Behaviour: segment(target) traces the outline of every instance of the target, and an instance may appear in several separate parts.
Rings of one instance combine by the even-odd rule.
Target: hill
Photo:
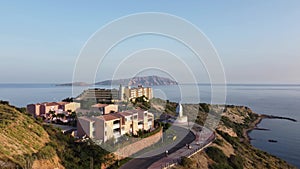
[[[178,84],[177,82],[168,78],[156,76],[144,76],[142,77],[135,77],[126,79],[108,80],[95,83],[95,85],[117,85],[121,84],[127,86],[127,85],[132,86],[141,85],[148,86],[165,85],[174,85]]]
[[[32,118],[20,112],[21,109],[11,106],[6,102],[2,102],[0,105],[0,143],[0,164],[1,168],[18,168],[16,167],[25,168],[31,168],[34,163],[41,159],[47,159],[45,157],[55,151],[46,145],[50,142],[50,137],[40,124],[39,124]],[[60,163],[57,159],[57,156],[54,154],[50,157],[53,162],[52,167],[62,168]]]
[[[90,164],[99,169],[103,164],[111,162],[112,158],[109,153],[99,147],[92,142],[83,142],[77,143],[72,136],[63,134],[60,130],[49,125],[43,124],[27,114],[25,109],[22,109],[9,105],[8,102],[0,101],[0,168],[18,168],[31,169],[29,168],[38,169],[51,169],[55,168],[60,169],[66,168],[67,169],[72,169],[76,168],[81,169],[90,168]]]
[[[215,131],[216,135],[216,139],[213,143],[203,151],[196,154],[190,158],[184,158],[181,165],[173,167],[176,169],[190,168],[216,169],[250,169],[254,168],[265,169],[275,169],[279,168],[290,169],[296,169],[296,167],[292,166],[285,161],[277,157],[253,147],[250,143],[247,132],[255,127],[256,125],[266,115],[261,115],[257,114],[247,107],[243,106],[235,106],[231,105],[223,106],[201,103],[199,104],[183,104],[184,114],[189,114],[189,119],[193,119],[197,123],[201,125],[205,123],[208,114],[213,115],[217,112],[223,111],[220,117],[220,121]],[[168,114],[174,115],[177,103],[167,102],[156,98],[151,100],[151,106],[150,111],[157,112],[163,111]]]
[[[89,86],[90,84],[83,82],[72,82],[74,83],[69,83],[57,84],[54,86]]]

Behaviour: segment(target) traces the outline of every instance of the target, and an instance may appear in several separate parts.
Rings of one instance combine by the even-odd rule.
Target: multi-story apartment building
[[[88,89],[86,90],[77,97],[76,100],[80,101],[81,100],[92,100],[98,102],[107,102],[105,103],[116,102],[114,101],[119,100],[119,91],[116,89],[106,89],[94,88],[92,89]]]
[[[77,129],[77,133],[79,137],[84,137],[82,136],[87,135],[88,137],[103,141],[104,142],[112,138],[116,139],[123,135],[127,133],[132,134],[137,134],[137,131],[142,130],[151,130],[154,126],[154,118],[153,114],[147,111],[139,110],[133,110],[131,111],[121,112],[105,114],[101,116],[91,117],[78,117]]]
[[[91,106],[90,110],[92,111],[99,112],[99,110],[101,114],[108,114],[114,112],[118,112],[118,105],[112,104],[105,104],[97,103],[99,104],[95,104]]]
[[[35,117],[41,116],[46,114],[50,112],[51,111],[59,111],[57,110],[66,111],[72,111],[70,112],[76,111],[76,109],[80,108],[80,103],[72,102],[45,102],[43,103],[31,104],[27,105],[27,111]]]
[[[153,93],[152,88],[148,87],[144,87],[141,85],[139,85],[139,86],[135,88],[127,87],[121,90],[121,85],[120,87],[120,91],[122,91],[125,93],[119,95],[124,97],[121,98],[121,100],[126,100],[135,99],[133,98],[144,96],[148,98],[148,99],[152,99],[153,97]]]
[[[96,102],[99,103],[99,102],[104,103],[109,103],[116,102],[120,100],[128,100],[133,99],[137,97],[145,96],[149,99],[153,99],[153,93],[152,88],[148,87],[144,87],[141,85],[135,88],[127,87],[123,87],[121,84],[118,91],[118,89],[102,89],[98,88],[88,89],[86,90],[77,97],[76,100],[79,101],[84,100],[82,101],[87,101],[91,100]]]

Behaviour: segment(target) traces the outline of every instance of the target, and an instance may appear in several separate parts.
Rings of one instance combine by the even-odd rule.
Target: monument
[[[179,102],[176,108],[177,117],[176,122],[181,123],[187,122],[188,121],[187,116],[183,115],[183,108],[180,102]]]

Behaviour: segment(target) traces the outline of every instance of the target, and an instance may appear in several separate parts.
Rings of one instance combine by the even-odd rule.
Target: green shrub
[[[237,146],[238,140],[237,138],[232,137],[227,133],[223,132],[219,130],[217,130],[215,131],[219,134],[228,142],[233,146]]]
[[[229,159],[229,163],[231,167],[232,166],[234,169],[243,169],[243,162],[244,162],[242,157],[238,155],[237,156],[231,155]]]
[[[223,144],[223,140],[219,139],[216,139],[216,141],[215,139],[213,143],[218,144],[216,145],[222,146]]]
[[[206,149],[206,153],[211,159],[217,163],[227,163],[227,158],[225,154],[224,155],[223,151],[216,147],[209,147],[207,148]]]
[[[36,155],[38,158],[39,159],[48,159],[52,158],[55,154],[56,153],[52,146],[48,145],[44,146]]]
[[[203,111],[207,113],[210,111],[209,106],[208,104],[204,103],[199,103],[200,107],[198,108],[202,108]]]
[[[190,168],[192,166],[193,162],[190,158],[184,157],[183,157],[181,161],[181,165],[185,167],[186,168]]]

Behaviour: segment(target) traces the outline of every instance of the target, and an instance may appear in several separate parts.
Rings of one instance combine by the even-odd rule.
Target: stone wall
[[[129,145],[119,149],[114,153],[117,157],[118,159],[122,159],[128,157],[129,157],[134,154],[140,151],[145,148],[150,146],[156,143],[161,139],[162,135],[162,128],[159,132],[153,135],[133,143]]]

